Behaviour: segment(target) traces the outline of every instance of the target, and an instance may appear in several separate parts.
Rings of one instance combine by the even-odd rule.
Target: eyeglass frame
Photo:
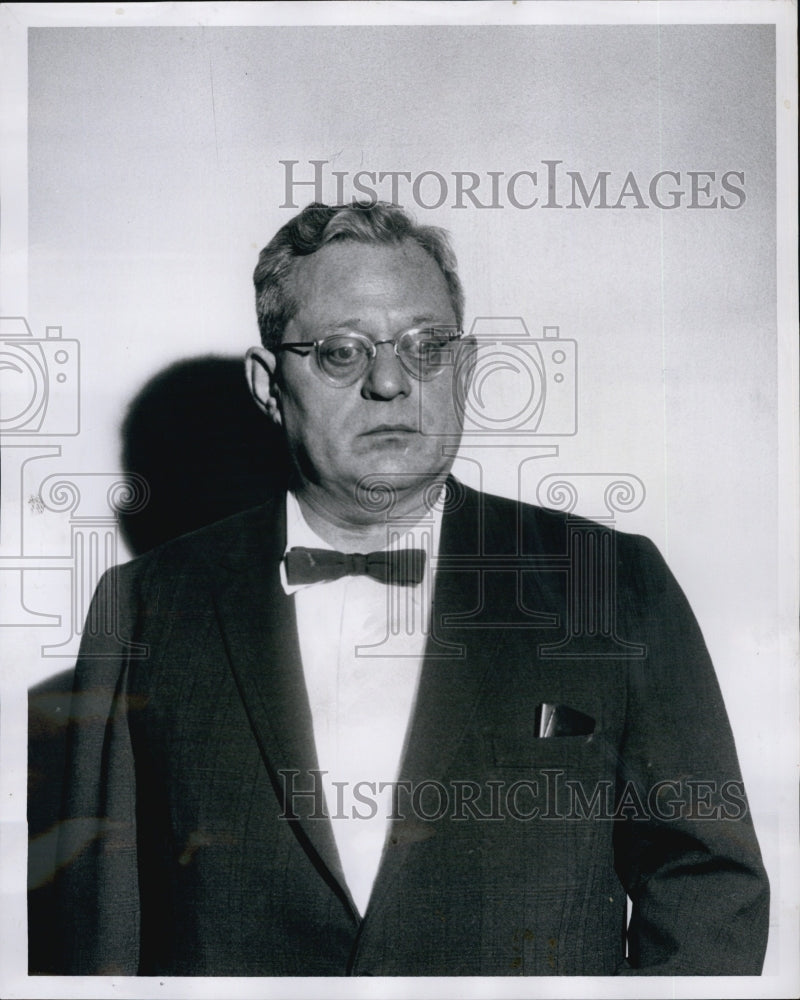
[[[458,342],[464,335],[463,329],[453,325],[442,324],[412,327],[402,331],[393,338],[375,341],[360,331],[349,331],[329,334],[322,338],[311,341],[282,343],[272,348],[275,353],[285,350],[300,353],[299,349],[306,348],[308,352],[301,356],[306,356],[313,350],[315,354],[317,373],[326,383],[338,388],[345,388],[353,385],[368,373],[377,356],[377,347],[383,344],[391,344],[395,355],[406,372],[418,381],[428,381],[438,377],[447,365],[442,365],[426,376],[410,368],[399,351],[399,344],[402,339],[410,334],[428,331],[450,331],[446,343]],[[320,357],[321,348],[328,341],[340,337],[351,338],[366,346],[369,352],[366,368],[348,381],[338,381],[328,374],[323,367]]]

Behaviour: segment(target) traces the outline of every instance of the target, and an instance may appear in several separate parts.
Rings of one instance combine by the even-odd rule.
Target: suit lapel
[[[455,616],[463,616],[465,610],[474,606],[478,589],[477,561],[482,549],[482,508],[480,495],[466,490],[466,499],[457,509],[444,515],[429,636],[413,715],[409,726],[400,778],[415,783],[440,777],[455,754],[459,742],[477,704],[498,650],[495,642],[482,642],[486,635],[486,630],[449,624]]]
[[[478,560],[482,550],[482,495],[467,489],[465,502],[455,510],[444,514],[431,619],[431,632],[426,647],[414,711],[407,730],[406,745],[399,777],[400,787],[415,789],[423,782],[440,780],[457,755],[459,745],[473,715],[477,711],[498,659],[502,654],[496,631],[490,634],[486,629],[465,627],[464,612],[475,608],[478,591]],[[427,824],[401,808],[402,818],[394,821],[384,851],[366,916],[380,910],[389,900],[402,899],[405,852],[395,847],[428,838]],[[451,622],[456,616],[462,620],[455,626]]]
[[[444,514],[429,638],[413,717],[409,728],[401,778],[413,783],[442,776],[457,752],[458,745],[500,665],[509,654],[515,662],[529,654],[541,637],[533,639],[532,628],[556,628],[563,612],[563,600],[548,573],[541,570],[541,560],[564,549],[562,540],[542,536],[539,527],[529,528],[524,539],[518,505],[471,490],[450,479],[448,493],[455,501],[453,510]],[[527,605],[522,600],[522,576],[528,584]],[[499,573],[490,569],[492,565],[504,566],[506,570]],[[530,559],[540,558],[536,569]]]
[[[320,780],[314,781],[311,773],[318,770],[311,716],[299,648],[293,599],[286,595],[280,583],[279,566],[285,546],[285,504],[278,498],[268,504],[225,560],[227,571],[216,586],[215,599],[219,623],[236,683],[278,799],[277,806],[287,818],[316,868],[342,900],[356,913],[341,867],[330,822],[324,815],[324,795]],[[317,785],[318,797],[298,794]]]

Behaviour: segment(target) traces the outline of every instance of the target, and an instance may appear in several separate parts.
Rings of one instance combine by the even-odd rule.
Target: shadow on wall
[[[165,541],[261,503],[268,492],[285,487],[288,471],[288,462],[281,434],[253,403],[246,384],[241,358],[207,357],[178,362],[150,380],[132,401],[122,426],[124,471],[144,477],[150,488],[149,502],[137,513],[119,513],[122,534],[133,554],[138,555]]]
[[[133,555],[138,555],[172,538],[261,503],[270,491],[284,488],[288,474],[288,461],[281,435],[252,402],[245,380],[241,358],[204,357],[176,363],[152,378],[132,400],[122,425],[122,459],[125,472],[138,474],[149,483],[149,502],[138,512],[118,513],[122,534]],[[72,674],[72,668],[32,688],[29,693],[28,807],[29,840],[28,877],[29,973],[48,974],[57,970],[57,946],[55,853],[65,758],[64,752]]]

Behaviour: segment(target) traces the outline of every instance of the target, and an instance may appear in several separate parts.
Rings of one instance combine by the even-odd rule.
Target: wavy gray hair
[[[349,240],[368,244],[395,245],[407,240],[415,242],[433,258],[444,276],[458,326],[462,326],[464,307],[464,293],[457,272],[456,258],[446,231],[434,226],[419,226],[408,212],[396,205],[385,202],[354,202],[347,205],[329,206],[316,202],[310,204],[281,228],[261,252],[253,275],[258,323],[263,346],[271,349],[280,343],[285,327],[299,307],[289,289],[288,279],[297,257],[310,255],[331,242]]]

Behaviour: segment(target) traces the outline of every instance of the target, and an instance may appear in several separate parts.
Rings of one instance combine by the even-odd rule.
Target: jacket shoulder
[[[155,576],[162,578],[174,575],[191,576],[233,567],[243,560],[252,559],[258,548],[264,553],[284,543],[277,537],[276,510],[277,502],[271,499],[267,503],[249,509],[166,542],[118,567],[117,571],[123,579],[147,581]]]
[[[463,506],[480,512],[487,530],[513,530],[515,525],[520,525],[528,537],[533,533],[541,539],[564,539],[569,529],[604,531],[621,540],[623,545],[654,547],[652,542],[644,536],[621,531],[609,522],[603,522],[569,512],[540,506],[478,490],[459,484],[459,491],[454,506]]]

